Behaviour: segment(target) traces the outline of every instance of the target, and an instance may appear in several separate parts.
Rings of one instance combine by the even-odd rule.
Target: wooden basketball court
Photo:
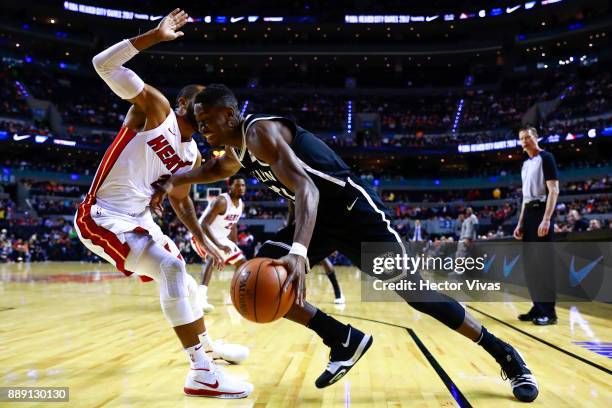
[[[338,268],[337,275],[348,302],[341,310],[332,303],[333,293],[329,282],[317,266],[307,278],[309,300],[327,312],[374,335],[374,346],[350,373],[336,384],[323,390],[315,389],[314,380],[327,364],[327,349],[314,333],[291,322],[282,320],[269,324],[250,323],[239,316],[229,301],[229,287],[232,271],[227,270],[214,276],[209,292],[210,301],[218,308],[205,318],[213,339],[246,344],[252,354],[245,364],[224,369],[255,384],[255,392],[246,400],[221,400],[186,397],[181,392],[188,366],[181,345],[161,313],[156,285],[125,277],[106,264],[68,263],[0,264],[0,386],[70,386],[70,403],[0,403],[4,406],[147,407],[349,407],[438,407],[442,406],[507,407],[521,405],[512,396],[509,385],[500,379],[499,366],[482,349],[403,303],[366,303],[360,301],[358,272],[352,268]],[[541,327],[517,321],[516,314],[527,310],[528,305],[510,302],[467,305],[491,332],[515,345],[522,353],[540,382],[540,395],[532,407],[612,407],[612,333],[612,305],[585,303],[560,305],[558,326]],[[193,264],[188,270],[196,275],[199,268]]]

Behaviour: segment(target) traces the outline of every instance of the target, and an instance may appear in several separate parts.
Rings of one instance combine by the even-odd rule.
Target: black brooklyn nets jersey
[[[290,146],[305,170],[309,175],[319,190],[321,197],[337,195],[345,187],[347,178],[351,175],[350,169],[346,163],[328,146],[324,142],[308,131],[298,126],[292,121],[286,118],[278,116],[261,114],[252,114],[247,116],[242,125],[242,132],[243,142],[240,150],[233,149],[242,167],[253,176],[284,198],[294,201],[294,193],[282,183],[278,179],[268,164],[257,159],[246,147],[246,135],[250,127],[257,121],[263,120],[280,121],[292,131],[293,139]]]

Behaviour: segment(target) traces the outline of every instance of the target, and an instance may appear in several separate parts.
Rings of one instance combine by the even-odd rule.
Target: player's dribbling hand
[[[519,225],[518,224],[513,233],[513,237],[517,240],[521,240],[523,236],[523,234],[522,227]]]
[[[158,41],[170,41],[175,39],[184,35],[183,31],[177,31],[182,27],[188,22],[189,17],[186,12],[179,8],[176,8],[160,22],[156,29],[156,34]]]
[[[283,266],[287,271],[288,275],[282,287],[282,292],[285,292],[289,287],[292,282],[294,283],[296,292],[296,302],[298,305],[303,307],[305,302],[306,294],[305,278],[307,265],[307,260],[301,256],[294,254],[289,254],[281,258],[272,261],[270,265],[279,266]]]

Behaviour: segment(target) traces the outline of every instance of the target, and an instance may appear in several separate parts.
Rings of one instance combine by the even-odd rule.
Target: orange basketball
[[[271,258],[255,258],[248,261],[237,270],[232,279],[231,286],[231,295],[232,303],[242,316],[251,321],[259,323],[271,322],[284,316],[294,303],[296,294],[292,283],[286,292],[281,293],[281,289],[287,277],[287,270],[281,266],[270,265]]]

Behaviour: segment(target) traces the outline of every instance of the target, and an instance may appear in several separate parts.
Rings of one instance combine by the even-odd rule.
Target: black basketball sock
[[[325,344],[330,347],[334,344],[345,341],[349,329],[348,326],[342,323],[318,309],[308,324],[308,327],[320,336]]]
[[[332,272],[327,274],[327,276],[331,283],[333,287],[334,293],[335,298],[340,298],[341,296],[341,292],[336,276],[335,272]]]
[[[476,341],[476,343],[483,347],[491,356],[497,360],[503,359],[508,353],[505,347],[507,343],[505,343],[492,334],[488,332],[484,326],[482,326],[481,334]]]

